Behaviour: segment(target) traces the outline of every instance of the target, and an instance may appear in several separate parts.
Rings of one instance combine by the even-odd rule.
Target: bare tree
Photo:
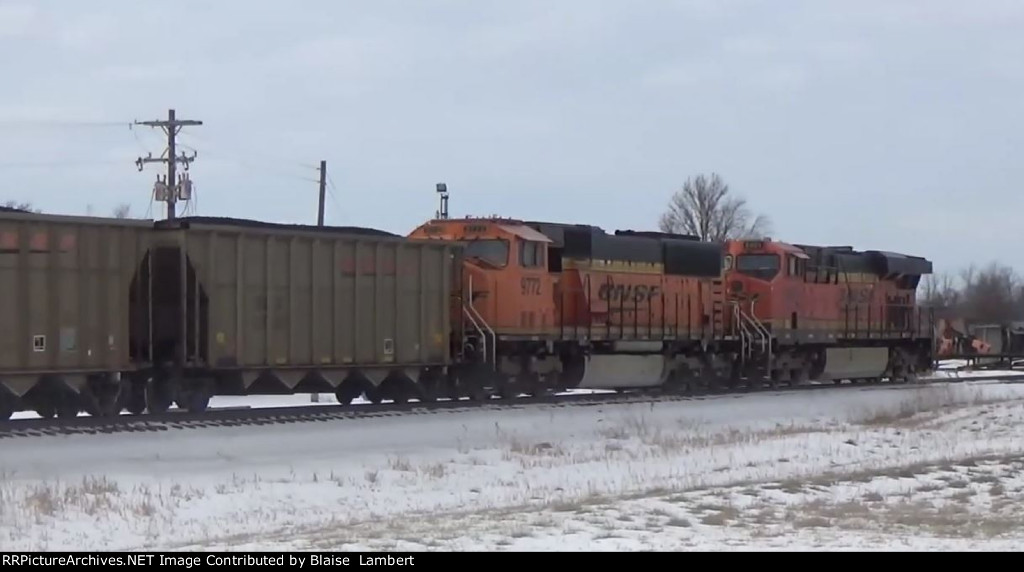
[[[1012,268],[994,262],[980,271],[974,269],[973,265],[963,273],[964,281],[964,313],[970,319],[985,323],[1003,323],[1024,317],[1022,305],[1022,287],[1019,279]]]
[[[718,174],[712,173],[709,178],[702,174],[687,180],[681,189],[672,196],[667,210],[661,217],[659,227],[664,232],[694,235],[705,241],[717,241],[740,238],[765,238],[770,231],[770,221],[766,215],[753,215],[749,210],[745,199],[729,195],[730,189]]]
[[[34,209],[31,202],[20,202],[13,200],[7,200],[2,206],[8,209],[15,209],[35,213],[42,213],[42,209]]]
[[[921,304],[935,309],[938,317],[953,317],[961,311],[962,299],[962,291],[957,285],[952,275],[944,273],[926,275],[921,282]]]
[[[131,205],[127,203],[123,203],[114,208],[113,214],[114,217],[120,219],[127,219],[130,215]]]

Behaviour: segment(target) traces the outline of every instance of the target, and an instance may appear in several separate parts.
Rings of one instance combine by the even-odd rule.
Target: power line
[[[123,121],[79,121],[57,120],[34,120],[18,119],[16,120],[0,120],[0,128],[35,128],[48,127],[52,128],[87,127],[123,127],[127,124]]]
[[[195,151],[190,158],[183,152],[180,157],[176,155],[176,139],[182,127],[203,125],[203,121],[195,120],[182,120],[176,119],[175,109],[169,109],[167,120],[135,121],[133,125],[142,125],[162,128],[167,136],[167,147],[161,157],[155,159],[150,152],[146,158],[138,157],[136,164],[141,173],[145,164],[152,163],[167,163],[167,177],[162,183],[158,178],[154,188],[156,199],[167,203],[167,218],[172,219],[176,218],[175,204],[178,199],[187,200],[191,193],[191,181],[187,175],[180,177],[176,180],[176,167],[179,162],[184,165],[184,170],[188,171],[190,163],[194,161],[197,155]]]

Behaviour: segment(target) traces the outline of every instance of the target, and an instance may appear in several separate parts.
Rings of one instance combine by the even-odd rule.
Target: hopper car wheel
[[[56,416],[56,408],[53,403],[47,400],[47,401],[36,404],[34,408],[35,412],[43,419],[50,419]]]
[[[113,384],[98,382],[90,382],[83,387],[80,395],[83,407],[89,415],[100,417],[111,417],[119,414],[123,406],[121,395],[124,390],[122,383]]]
[[[397,384],[389,388],[388,387],[387,396],[394,404],[403,404],[408,403],[410,395],[402,388],[397,386]]]
[[[165,413],[170,407],[173,401],[170,380],[157,377],[148,380],[146,384],[145,395],[146,403],[149,413],[154,414]]]
[[[125,408],[133,415],[140,415],[144,413],[146,409],[146,398],[145,385],[141,383],[135,383],[125,380],[122,386],[122,400]]]
[[[380,404],[383,400],[383,396],[382,392],[379,387],[367,387],[363,394],[365,398],[369,401],[374,404]]]
[[[432,403],[436,402],[439,396],[439,383],[435,380],[427,380],[417,387],[417,395],[420,402],[425,403]]]
[[[413,388],[420,402],[425,403],[435,403],[442,392],[442,388],[445,380],[438,374],[434,372],[430,372],[421,377],[418,383],[413,383]]]
[[[195,387],[186,391],[182,391],[179,397],[175,401],[179,408],[184,409],[192,413],[201,413],[207,411],[211,397],[210,393],[205,383],[199,384]]]
[[[65,419],[77,417],[80,411],[80,407],[78,395],[69,391],[63,391],[57,399],[56,407],[57,417]]]
[[[358,384],[345,381],[338,385],[334,392],[336,399],[341,406],[346,406],[351,404],[352,400],[363,395],[362,387]]]
[[[464,377],[460,379],[461,393],[465,395],[471,402],[480,402],[489,399],[489,395],[485,389],[479,379],[474,379],[471,377]]]
[[[16,398],[4,388],[0,386],[0,420],[8,420],[13,414],[15,412]]]

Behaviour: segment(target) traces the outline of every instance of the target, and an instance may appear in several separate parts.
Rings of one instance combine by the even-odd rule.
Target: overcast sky
[[[203,120],[204,126],[186,128],[179,141],[199,154],[191,169],[199,214],[315,223],[317,206],[316,164],[327,159],[331,183],[326,212],[328,224],[371,226],[405,234],[436,211],[435,183],[447,182],[453,215],[484,214],[598,224],[606,229],[653,229],[668,200],[689,176],[717,171],[756,212],[770,216],[778,239],[908,252],[930,257],[940,271],[997,259],[1023,272],[1024,122],[1024,2],[1017,0],[684,1],[520,0],[229,1],[164,3],[91,0],[0,0],[0,168],[4,199],[29,200],[48,212],[108,214],[117,203],[130,202],[136,215],[164,216],[149,197],[159,164],[137,171],[135,158],[165,149],[158,130],[128,126],[132,121],[162,118],[172,106],[181,118]]]

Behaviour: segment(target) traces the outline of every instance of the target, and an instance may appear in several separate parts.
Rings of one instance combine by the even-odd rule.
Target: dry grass
[[[141,484],[125,489],[118,483],[103,476],[87,476],[76,482],[39,482],[31,484],[16,482],[5,475],[0,477],[0,521],[13,525],[33,523],[42,524],[50,520],[70,519],[78,515],[84,515],[94,519],[122,519],[128,522],[137,522],[142,519],[140,526],[148,527],[147,522],[163,514],[170,513],[180,505],[202,499],[207,495],[202,489],[176,484],[167,489]]]
[[[881,406],[859,412],[854,418],[854,422],[867,427],[889,426],[900,427],[914,427],[930,421],[954,408],[975,406],[1006,401],[1005,398],[985,397],[980,389],[970,389],[948,386],[930,386],[921,388],[891,405]]]

